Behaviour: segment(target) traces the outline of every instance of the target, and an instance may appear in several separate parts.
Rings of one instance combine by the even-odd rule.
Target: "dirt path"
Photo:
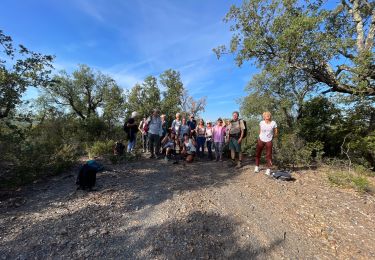
[[[137,162],[109,167],[98,175],[97,182],[99,190],[91,193],[75,190],[75,175],[68,174],[29,186],[10,198],[2,198],[0,206],[0,258],[7,259],[104,258],[127,259],[255,259],[368,259],[375,258],[375,197],[363,195],[330,187],[319,172],[301,172],[295,174],[296,182],[277,182],[261,174],[253,174],[251,163],[237,171],[221,163],[211,162],[200,162],[184,166],[158,160],[143,160]]]

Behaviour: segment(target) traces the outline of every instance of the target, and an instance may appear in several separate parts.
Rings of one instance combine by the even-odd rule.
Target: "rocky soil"
[[[0,259],[64,259],[71,258],[108,259],[318,259],[375,259],[375,200],[374,196],[331,187],[321,171],[300,171],[293,173],[295,181],[291,182],[276,181],[261,173],[253,173],[253,165],[249,161],[241,170],[229,169],[225,163],[204,161],[186,165],[152,159],[142,159],[136,162],[109,166],[97,176],[98,191],[88,192],[75,189],[75,172],[65,174],[27,186],[16,192],[2,192],[0,199]]]

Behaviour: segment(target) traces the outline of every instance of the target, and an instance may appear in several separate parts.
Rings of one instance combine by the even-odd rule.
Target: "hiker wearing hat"
[[[213,138],[215,149],[215,157],[216,161],[222,161],[222,156],[225,139],[226,128],[223,123],[223,120],[220,118],[218,118],[217,123],[213,128]]]
[[[243,120],[239,120],[239,112],[235,111],[232,114],[232,119],[229,124],[227,134],[227,142],[229,142],[229,148],[231,152],[231,159],[232,159],[229,165],[230,166],[232,166],[236,165],[236,169],[242,166],[242,158],[241,143],[244,135],[245,127]],[[238,157],[239,159],[237,163],[237,166],[235,163],[236,153],[238,153]]]
[[[158,156],[160,152],[160,137],[162,136],[163,132],[162,125],[162,121],[159,115],[159,111],[158,109],[154,109],[152,114],[147,120],[149,128],[148,133],[149,144],[150,152],[151,153],[150,158],[158,158]]]
[[[208,152],[208,156],[209,160],[212,160],[213,158],[212,154],[213,136],[213,129],[212,124],[210,120],[209,119],[206,123],[206,135],[205,133],[206,140],[206,144]]]

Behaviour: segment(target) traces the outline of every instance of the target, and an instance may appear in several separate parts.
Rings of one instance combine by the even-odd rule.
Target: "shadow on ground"
[[[141,223],[131,223],[125,218],[113,217],[110,207],[92,206],[61,218],[40,222],[34,225],[26,227],[17,237],[1,243],[0,254],[7,259],[19,259],[72,258],[91,258],[142,259],[240,259],[269,258],[272,251],[282,246],[283,240],[277,237],[267,246],[262,246],[250,229],[246,237],[236,228],[241,224],[229,217],[200,211],[196,211],[182,218],[169,220],[159,225],[145,226]]]

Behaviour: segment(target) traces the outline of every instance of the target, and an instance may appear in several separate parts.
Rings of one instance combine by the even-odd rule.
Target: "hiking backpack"
[[[243,133],[243,137],[244,139],[247,135],[247,131],[248,129],[247,128],[247,124],[245,120],[241,119],[241,120],[243,123],[245,128]]]
[[[277,171],[272,174],[272,176],[273,178],[284,181],[293,181],[293,177],[291,175],[289,171]]]
[[[103,166],[95,161],[96,160],[89,160],[84,164],[80,167],[77,178],[76,183],[82,189],[87,189],[85,188],[91,189],[95,186],[96,182],[96,175],[99,171],[103,170]]]

